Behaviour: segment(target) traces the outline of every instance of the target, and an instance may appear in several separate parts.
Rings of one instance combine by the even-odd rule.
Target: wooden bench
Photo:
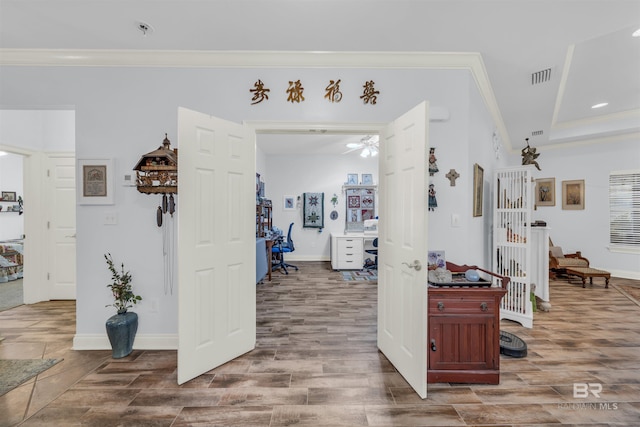
[[[582,287],[585,288],[586,278],[589,278],[589,282],[592,286],[594,277],[605,277],[605,288],[609,288],[609,282],[611,274],[609,272],[602,270],[586,267],[567,267],[566,270],[566,274],[576,276],[582,278]]]

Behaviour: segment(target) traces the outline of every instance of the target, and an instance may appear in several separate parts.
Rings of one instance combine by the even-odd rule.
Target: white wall
[[[589,260],[591,266],[609,271],[616,276],[640,279],[640,254],[624,253],[610,251],[608,247],[609,237],[609,201],[608,186],[609,174],[614,171],[627,170],[640,170],[640,140],[596,145],[576,146],[541,152],[537,160],[542,170],[535,172],[535,178],[555,178],[556,206],[540,206],[533,214],[533,219],[546,221],[550,231],[550,236],[554,244],[562,247],[565,253],[580,251]],[[562,210],[562,180],[585,180],[585,210]],[[521,161],[520,157],[514,156],[513,161]]]
[[[23,159],[21,155],[11,154],[0,156],[0,191],[6,191],[15,192],[17,197],[23,196]],[[18,202],[6,202],[0,201],[0,205],[2,209],[0,212],[0,241],[23,238],[24,232],[24,216],[20,215],[16,212],[7,212],[8,208],[18,204]]]
[[[71,152],[75,151],[75,113],[72,109],[62,110],[29,110],[25,109],[15,110],[5,109],[0,111],[0,144],[38,151]]]
[[[354,154],[340,156],[309,156],[275,155],[267,156],[268,174],[270,178],[266,182],[266,197],[272,199],[273,207],[273,224],[281,229],[286,234],[290,223],[294,222],[293,233],[295,251],[286,257],[290,260],[330,260],[330,233],[335,232],[344,233],[345,225],[345,196],[341,189],[349,173],[357,173],[360,177],[363,172],[373,174],[374,184],[378,184],[378,157],[363,158]],[[306,192],[324,193],[324,228],[320,231],[314,228],[303,228],[302,214],[303,204],[301,195]],[[300,202],[295,211],[283,211],[283,195],[300,196]],[[339,216],[335,221],[330,219],[330,212],[337,210]],[[330,200],[335,193],[338,197],[338,204],[334,207]]]
[[[119,185],[124,174],[129,174],[141,155],[158,147],[167,132],[174,147],[180,147],[175,137],[177,128],[177,107],[182,106],[237,122],[245,120],[271,120],[333,122],[389,122],[427,98],[433,106],[449,108],[452,117],[448,122],[433,124],[430,137],[440,157],[439,212],[444,218],[433,225],[449,223],[447,209],[460,213],[463,226],[459,233],[464,235],[470,208],[464,185],[451,191],[445,188],[441,177],[452,167],[459,169],[464,181],[471,170],[462,147],[488,135],[468,135],[469,117],[476,106],[468,101],[471,80],[468,70],[375,69],[224,69],[53,67],[3,67],[0,82],[3,104],[19,108],[36,105],[50,106],[73,105],[75,109],[76,157],[113,158],[116,180],[114,204],[107,206],[77,206],[77,334],[81,336],[104,335],[104,322],[113,312],[104,306],[112,301],[106,286],[110,278],[102,255],[109,251],[117,262],[123,262],[133,275],[135,291],[145,298],[135,309],[140,315],[139,336],[177,334],[177,293],[165,293],[163,287],[162,232],[155,224],[155,212],[160,200],[157,196],[140,194],[135,189]],[[300,78],[305,88],[306,102],[299,104],[286,103],[287,81]],[[269,102],[251,106],[249,90],[259,78],[272,89]],[[343,101],[338,104],[330,104],[323,98],[326,81],[337,78],[342,79]],[[374,80],[380,93],[377,105],[363,104],[360,98],[362,81]],[[469,235],[464,241],[466,253],[482,253],[482,240]],[[268,193],[279,179],[270,165],[264,174]],[[458,244],[443,234],[436,246],[450,245],[454,253]],[[106,225],[105,218],[114,214],[119,219],[116,225]],[[291,188],[283,191],[313,191],[310,184],[302,188]],[[326,248],[318,241],[315,248]],[[325,191],[333,193],[331,184]],[[177,209],[181,208],[178,194]],[[257,165],[262,161],[258,154]]]

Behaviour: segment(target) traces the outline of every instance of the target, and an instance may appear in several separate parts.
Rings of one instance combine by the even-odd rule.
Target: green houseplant
[[[132,286],[132,277],[129,271],[125,271],[123,262],[117,269],[110,253],[104,255],[108,268],[112,275],[111,282],[107,286],[111,291],[114,299],[114,303],[106,305],[107,307],[111,306],[117,308],[117,314],[109,318],[106,323],[106,329],[112,349],[112,358],[120,358],[128,356],[132,351],[136,333],[138,326],[138,315],[134,312],[130,312],[127,310],[137,304],[143,297],[134,294]]]

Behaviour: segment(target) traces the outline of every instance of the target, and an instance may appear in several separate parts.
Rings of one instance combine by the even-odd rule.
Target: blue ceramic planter
[[[132,351],[134,341],[138,326],[138,317],[136,313],[132,312],[125,312],[114,315],[106,321],[106,329],[112,348],[112,358],[122,358],[128,356]]]

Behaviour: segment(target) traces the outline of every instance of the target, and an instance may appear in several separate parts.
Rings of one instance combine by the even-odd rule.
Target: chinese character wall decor
[[[377,102],[377,96],[380,92],[375,89],[375,82],[372,80],[367,82],[363,86],[363,95],[359,97],[362,99],[365,104],[370,104],[375,105]]]
[[[337,103],[341,101],[342,97],[342,93],[339,86],[342,80],[338,79],[335,81],[330,79],[329,84],[325,89],[325,93],[324,98],[326,98],[333,103]]]
[[[301,84],[300,80],[294,82],[289,80],[289,86],[287,90],[288,95],[287,102],[295,102],[299,103],[304,101],[305,99],[303,95],[304,88]]]
[[[249,90],[253,94],[252,101],[251,105],[253,105],[269,99],[268,94],[270,91],[270,89],[266,88],[263,82],[260,79],[254,83],[254,88]]]

